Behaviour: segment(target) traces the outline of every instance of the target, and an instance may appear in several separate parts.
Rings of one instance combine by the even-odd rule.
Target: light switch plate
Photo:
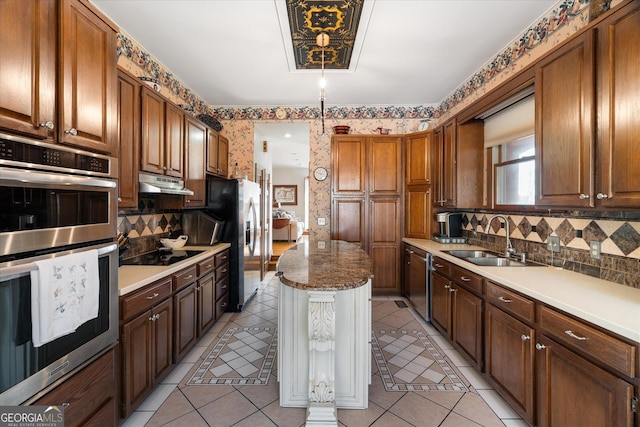
[[[326,218],[322,217],[318,217],[317,222],[319,226],[325,226],[326,224]]]

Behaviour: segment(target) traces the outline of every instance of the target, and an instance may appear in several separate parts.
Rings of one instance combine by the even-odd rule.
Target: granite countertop
[[[547,266],[515,267],[481,267],[441,251],[456,249],[484,249],[470,245],[441,244],[428,240],[404,238],[403,241],[465,268],[470,271],[477,273],[494,282],[505,286],[537,300],[637,342],[640,342],[640,289],[622,285],[555,267]]]
[[[161,279],[182,269],[204,260],[230,247],[230,243],[223,243],[212,246],[186,246],[180,249],[187,250],[201,250],[205,252],[168,266],[155,266],[123,265],[118,268],[118,285],[119,295],[122,296],[141,288],[157,280]]]
[[[283,283],[291,287],[306,290],[337,291],[357,288],[366,284],[372,276],[372,262],[366,253],[356,245],[342,241],[333,240],[326,242],[324,248],[319,248],[319,242],[313,239],[307,239],[307,241],[298,244],[285,252],[279,259],[276,270],[282,274],[280,278]]]

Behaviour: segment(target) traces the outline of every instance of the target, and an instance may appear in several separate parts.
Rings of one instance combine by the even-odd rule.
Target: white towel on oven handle
[[[98,255],[97,249],[82,252],[35,262],[37,268],[31,271],[32,311],[32,342],[34,347],[39,347],[62,336],[72,333],[81,325],[87,321],[97,317],[99,302],[99,278]]]

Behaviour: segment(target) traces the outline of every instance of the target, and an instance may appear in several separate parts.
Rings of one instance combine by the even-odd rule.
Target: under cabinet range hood
[[[139,173],[139,193],[146,193],[184,195],[190,196],[195,194],[194,192],[184,187],[184,181],[176,178],[166,177],[143,173]]]

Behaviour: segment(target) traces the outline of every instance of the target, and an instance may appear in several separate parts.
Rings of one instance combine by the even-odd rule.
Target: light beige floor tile
[[[338,409],[338,421],[347,427],[368,427],[378,419],[386,411],[378,405],[369,402],[369,407],[366,409]]]
[[[176,388],[163,403],[150,420],[147,425],[150,427],[162,426],[183,416],[195,410],[193,406],[182,393],[179,389]]]
[[[476,390],[489,390],[494,389],[475,368],[468,366],[463,366],[458,368],[462,374],[470,383]]]
[[[173,369],[161,383],[164,384],[174,384],[176,385],[180,383],[185,376],[193,367],[195,363],[180,363],[173,368]]]
[[[187,354],[182,360],[183,363],[194,363],[198,361],[202,355],[206,347],[202,346],[195,345],[193,349],[190,350]]]
[[[121,427],[144,427],[147,422],[151,419],[154,414],[154,411],[136,411],[127,418],[123,424],[121,424]]]
[[[481,396],[474,393],[466,393],[453,409],[454,412],[485,427],[496,427],[503,426],[503,424],[493,410],[492,411]]]
[[[209,426],[206,422],[196,410],[182,416],[175,420],[164,425],[163,427],[207,427]]]
[[[485,427],[458,414],[451,412],[447,417],[442,423],[439,427]]]
[[[377,375],[373,375],[372,378],[371,384],[369,387],[369,401],[381,407],[386,410],[390,408],[394,404],[406,393],[404,392],[387,392],[385,388],[381,378]]]
[[[461,353],[454,349],[443,349],[443,351],[449,358],[457,367],[471,366],[471,363],[460,354]]]
[[[529,427],[529,426],[524,420],[520,419],[501,419],[501,420],[504,424],[507,427]]]
[[[496,414],[501,418],[521,418],[504,400],[495,390],[478,390],[478,392]]]
[[[441,336],[431,336],[430,338],[437,344],[440,349],[445,350],[449,349],[453,349],[453,345],[451,343]]]
[[[172,384],[159,384],[149,396],[137,409],[141,411],[155,411],[159,409],[162,404],[173,391],[176,386]]]
[[[386,412],[377,420],[370,427],[415,427],[415,425],[407,422],[404,420],[389,412]],[[433,424],[429,425],[422,423],[418,425],[421,427],[435,427],[439,424]]]
[[[269,419],[266,415],[261,412],[257,412],[242,420],[232,427],[279,427]]]
[[[271,374],[268,384],[259,386],[253,385],[240,386],[236,384],[235,388],[260,409],[279,399],[279,384],[275,375]]]
[[[414,393],[407,393],[395,404],[391,407],[389,411],[406,421],[412,424],[421,426],[426,425],[432,425],[437,426],[444,420],[450,411],[447,409],[437,404]]]
[[[306,408],[285,408],[280,406],[279,400],[262,409],[262,412],[279,427],[284,426],[304,426],[306,419]]]
[[[232,392],[198,409],[199,412],[208,424],[216,426],[230,426],[258,411],[256,407],[247,399],[237,391]]]
[[[188,400],[192,403],[195,408],[200,408],[228,394],[232,393],[235,389],[230,386],[207,386],[196,385],[192,386],[181,386],[181,390]]]
[[[429,391],[425,392],[413,392],[427,399],[448,409],[453,409],[463,396],[466,392],[456,391]]]

